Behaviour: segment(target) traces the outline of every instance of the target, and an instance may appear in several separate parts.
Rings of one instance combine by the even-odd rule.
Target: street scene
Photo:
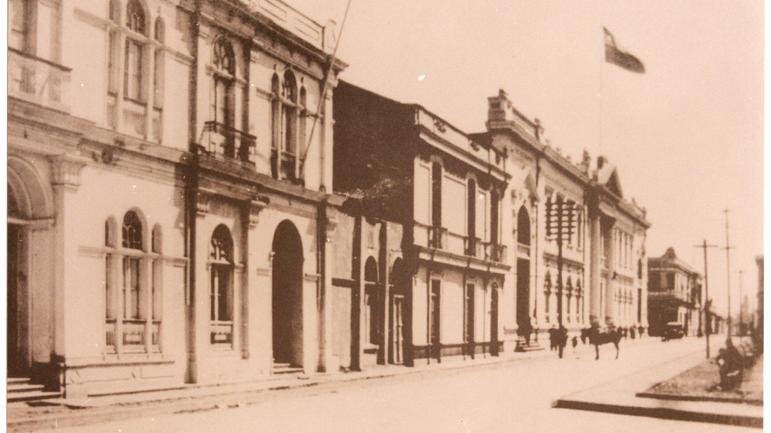
[[[506,432],[708,432],[757,431],[763,428],[763,2],[688,2],[648,4],[637,0],[589,0],[580,7],[559,0],[474,2],[325,0],[14,0],[8,4],[6,291],[6,428],[15,432],[390,432],[413,431]]]

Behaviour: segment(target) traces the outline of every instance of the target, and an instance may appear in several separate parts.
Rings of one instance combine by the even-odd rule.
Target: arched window
[[[518,212],[517,221],[517,242],[522,245],[529,246],[530,244],[530,221],[528,211],[523,205]]]
[[[126,10],[126,25],[128,29],[144,35],[146,32],[146,21],[145,12],[143,7],[139,0],[128,0]]]
[[[163,108],[163,80],[164,62],[163,49],[155,49],[154,54],[153,89],[153,106],[157,111]],[[165,37],[165,26],[163,20],[159,17],[155,19],[154,32],[154,39],[163,46]],[[160,132],[156,130],[156,134],[160,140]]]
[[[210,289],[210,344],[232,347],[233,339],[233,275],[234,271],[233,250],[233,241],[229,229],[223,225],[219,225],[214,231],[211,240],[209,261],[211,278]]]
[[[286,70],[283,77],[281,91],[282,108],[281,111],[281,136],[283,147],[282,151],[281,166],[282,176],[292,180],[296,178],[297,151],[297,108],[298,96],[297,83],[294,75],[291,70]]]
[[[144,102],[145,97],[143,88],[144,82],[143,78],[144,60],[143,51],[145,47],[144,43],[139,39],[134,39],[129,32],[126,37],[124,57],[125,55],[124,92],[124,97],[137,102]],[[146,35],[146,20],[144,8],[138,0],[129,0],[126,9],[126,26],[129,30],[142,35]]]
[[[123,343],[123,347],[137,346],[137,351],[145,345],[144,336],[144,325],[143,316],[145,312],[143,307],[140,296],[144,294],[142,279],[145,271],[143,267],[144,244],[143,239],[143,224],[136,211],[129,211],[124,216],[122,226],[122,247],[127,252],[123,255],[122,266],[122,298]]]
[[[161,297],[162,279],[160,274],[161,264],[161,235],[160,226],[156,225],[151,231],[149,241],[146,232],[147,225],[137,211],[131,210],[124,214],[119,233],[116,221],[112,217],[105,221],[104,247],[105,255],[105,313],[106,353],[113,353],[160,351],[161,307]],[[147,338],[147,329],[151,330],[150,338]],[[152,277],[147,282],[147,276]]]
[[[302,152],[304,148],[308,145],[306,135],[307,131],[306,118],[308,117],[307,106],[307,93],[306,89],[303,85],[300,90],[299,97],[299,123],[298,127],[299,131],[298,136],[298,151]]]
[[[235,137],[232,132],[235,124],[235,109],[234,86],[236,67],[233,46],[226,37],[220,36],[215,39],[213,46],[213,53],[212,64],[214,68],[213,79],[213,105],[212,109],[215,121],[222,140],[222,152],[227,157],[235,157]]]
[[[105,261],[104,287],[105,291],[105,317],[107,328],[106,342],[107,346],[114,346],[115,330],[115,303],[113,275],[114,252],[116,245],[115,239],[116,237],[116,226],[114,218],[108,218],[105,222],[104,232]]]
[[[135,320],[140,319],[140,301],[139,296],[141,289],[141,272],[140,274],[141,261],[140,257],[132,256],[125,256],[123,260],[123,276],[124,280],[123,289],[123,298],[124,302],[123,319]],[[123,234],[122,243],[123,248],[142,251],[143,247],[142,236],[142,223],[137,215],[134,211],[130,211],[125,214],[123,221],[122,234]]]
[[[271,172],[274,179],[279,177],[280,124],[281,112],[280,81],[278,75],[274,73],[271,79]]]
[[[161,139],[161,122],[160,109],[163,103],[162,79],[163,63],[162,49],[148,40],[153,39],[163,44],[164,25],[160,19],[153,21],[143,0],[126,0],[124,7],[119,0],[111,0],[109,8],[109,17],[111,24],[107,26],[108,40],[108,97],[107,124],[111,127],[144,139],[157,141]]]

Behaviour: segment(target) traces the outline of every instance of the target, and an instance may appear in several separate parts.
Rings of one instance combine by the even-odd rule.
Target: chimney
[[[606,162],[606,158],[603,156],[598,156],[597,161],[597,170],[602,169]]]

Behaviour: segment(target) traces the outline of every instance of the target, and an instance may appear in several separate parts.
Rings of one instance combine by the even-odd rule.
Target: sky
[[[743,293],[753,298],[759,281],[755,257],[763,252],[763,1],[683,0],[654,1],[606,0],[559,1],[491,0],[466,1],[456,0],[352,0],[337,56],[350,65],[340,78],[401,101],[420,103],[467,132],[483,132],[488,98],[504,88],[515,106],[530,118],[540,118],[550,143],[578,160],[584,148],[595,158],[600,154],[616,165],[625,198],[634,200],[646,207],[651,223],[646,250],[649,257],[662,255],[668,246],[700,272],[704,270],[702,250],[693,247],[704,239],[723,248],[726,244],[726,215],[722,210],[729,209],[732,310],[737,313],[741,270]],[[725,249],[709,249],[709,289],[718,311],[725,312],[727,286]],[[619,47],[641,59],[647,73],[635,74],[604,62],[603,25],[612,32]],[[340,29],[347,0],[288,0],[321,23],[333,18]]]

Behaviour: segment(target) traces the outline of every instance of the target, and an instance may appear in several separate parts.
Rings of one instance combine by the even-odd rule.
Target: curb
[[[559,399],[553,403],[553,407],[558,408],[574,409],[590,411],[603,412],[625,415],[630,415],[651,417],[674,420],[703,422],[759,428],[763,429],[763,418],[740,415],[732,415],[680,410],[669,408],[652,408],[636,406],[563,399]]]
[[[728,397],[706,397],[681,395],[647,392],[638,392],[635,397],[647,398],[651,398],[665,400],[684,401],[707,402],[732,403],[753,405],[756,406],[763,406],[763,399],[743,399],[738,397],[734,398]]]
[[[526,355],[509,355],[475,361],[421,366],[414,368],[396,368],[384,371],[370,370],[369,374],[350,376],[336,374],[320,375],[298,383],[283,383],[261,388],[247,389],[229,392],[223,387],[220,391],[206,395],[180,396],[168,398],[149,399],[141,402],[119,403],[112,405],[94,408],[71,408],[72,412],[47,415],[33,416],[15,420],[7,420],[6,426],[9,432],[18,432],[103,423],[141,417],[168,415],[247,406],[258,403],[272,392],[298,390],[312,387],[340,385],[379,379],[406,377],[422,374],[446,374],[471,369],[497,368],[523,361],[534,361],[557,356],[553,352],[543,350]],[[593,346],[587,345],[578,350],[579,353],[593,351]],[[643,345],[655,342],[657,340],[639,340],[635,344]]]

